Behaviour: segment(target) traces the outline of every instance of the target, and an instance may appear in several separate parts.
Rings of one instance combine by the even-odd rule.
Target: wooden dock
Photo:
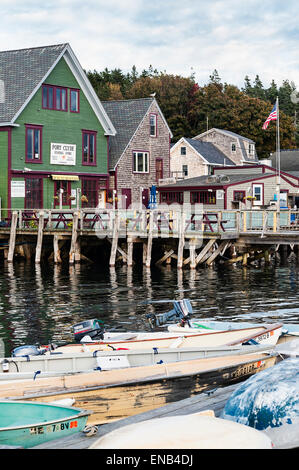
[[[135,263],[134,255],[136,246],[140,247],[142,262],[148,268],[152,265],[174,264],[179,269],[187,267],[194,269],[201,265],[211,266],[216,262],[249,264],[261,259],[268,263],[270,258],[289,251],[298,256],[299,236],[299,213],[289,210],[279,213],[272,211],[253,210],[207,211],[195,213],[183,209],[171,210],[115,210],[111,209],[53,210],[21,210],[7,211],[10,215],[1,219],[0,236],[0,252],[8,263],[12,263],[17,257],[33,260],[37,264],[46,261],[60,263],[65,260],[72,264],[79,262],[94,262],[94,254],[104,255],[108,265],[112,267],[119,263],[124,263],[131,267]]]

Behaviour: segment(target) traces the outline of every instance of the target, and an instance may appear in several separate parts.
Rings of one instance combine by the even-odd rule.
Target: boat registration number
[[[45,426],[41,426],[31,427],[30,430],[30,434],[35,435],[39,434],[43,434],[51,432],[57,432],[64,431],[77,428],[78,426],[78,422],[79,421],[75,420],[69,422],[57,423]]]
[[[264,365],[265,361],[259,361],[256,363],[248,364],[238,368],[237,370],[232,373],[232,377],[237,378],[235,377],[240,377],[247,374],[252,372],[257,369],[258,369]]]

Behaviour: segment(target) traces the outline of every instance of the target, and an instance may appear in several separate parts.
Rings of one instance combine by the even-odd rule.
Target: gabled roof
[[[169,130],[171,137],[172,134],[164,117],[155,99],[153,98],[142,98],[140,99],[110,101],[102,101],[103,107],[113,123],[116,129],[117,133],[114,137],[109,139],[109,169],[114,170],[118,162],[143,120],[153,103],[157,106],[165,123]]]
[[[194,139],[200,139],[204,136],[215,131],[216,132],[221,133],[234,139],[237,139],[240,145],[240,148],[243,156],[243,160],[249,163],[253,163],[258,161],[257,153],[255,152],[254,158],[249,158],[245,149],[244,142],[249,142],[247,143],[255,144],[255,142],[251,139],[240,135],[231,131],[216,128],[212,128],[194,137]]]
[[[212,128],[200,134],[195,137],[196,138],[200,138],[205,135],[212,132],[212,131],[216,131],[227,135],[231,137],[233,137],[237,139],[241,139],[250,143],[255,143],[253,140],[238,134],[231,131],[226,130],[222,129],[214,128]]]
[[[235,163],[231,160],[221,151],[212,143],[194,139],[182,137],[177,143],[184,141],[190,145],[208,164],[221,165],[230,165],[235,166]]]
[[[62,44],[0,52],[0,79],[4,85],[4,95],[0,101],[0,125],[13,125],[20,114],[62,57],[63,57],[70,68],[103,127],[106,135],[115,135],[115,130],[104,110],[85,73],[69,44]]]

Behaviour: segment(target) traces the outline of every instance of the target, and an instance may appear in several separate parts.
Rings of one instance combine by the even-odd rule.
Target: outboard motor
[[[14,357],[33,356],[40,355],[44,354],[46,351],[46,349],[41,349],[37,346],[33,345],[26,345],[18,347],[14,349],[13,348],[12,355]]]
[[[171,311],[161,314],[147,314],[146,317],[150,324],[151,328],[161,326],[169,321],[178,320],[182,321],[181,326],[184,326],[186,322],[190,326],[190,319],[193,312],[191,304],[187,298],[182,300],[172,302],[174,303],[174,307]]]
[[[180,326],[184,327],[186,324],[190,326],[190,319],[193,312],[191,304],[189,300],[188,299],[184,299],[179,301],[174,302],[174,308],[180,320]]]
[[[105,330],[104,326],[101,321],[96,319],[91,319],[93,320],[87,320],[74,325],[73,327],[74,337],[76,342],[80,342],[84,336],[88,336],[92,339],[99,339],[103,340],[104,338],[104,334]]]

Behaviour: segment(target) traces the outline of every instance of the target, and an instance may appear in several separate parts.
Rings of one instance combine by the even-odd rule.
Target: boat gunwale
[[[156,376],[135,379],[131,379],[125,382],[121,382],[102,385],[94,385],[83,388],[79,386],[70,389],[66,388],[58,387],[55,390],[47,392],[43,389],[43,393],[33,393],[20,397],[20,400],[29,399],[36,397],[40,397],[61,395],[73,393],[82,393],[90,391],[129,386],[164,381],[180,378],[193,377],[202,374],[210,373],[219,370],[226,370],[232,367],[237,368],[237,367],[262,361],[267,361],[279,357],[279,354],[275,353],[269,353],[265,352],[265,354],[256,358],[249,359],[233,364],[229,364],[224,366],[220,365],[220,366],[184,374],[176,374],[168,375],[167,369],[163,376]],[[12,397],[12,399],[18,401],[18,397]],[[161,366],[166,366],[169,364],[161,364]]]
[[[78,408],[72,408],[73,410],[78,412],[73,416],[56,419],[49,421],[37,423],[22,425],[11,427],[13,426],[7,427],[0,427],[0,437],[2,432],[7,431],[11,431],[29,428],[34,427],[44,426],[48,426],[52,424],[56,424],[62,422],[74,419],[78,419],[92,414],[92,412],[87,410],[83,410]],[[20,400],[0,399],[0,403],[16,404],[20,405],[21,404],[25,404],[26,406],[30,405],[45,406],[52,406],[60,408],[68,408],[63,405],[53,405],[47,402],[35,402],[37,401],[32,402],[24,400]],[[0,438],[0,444],[1,442],[1,436]]]

